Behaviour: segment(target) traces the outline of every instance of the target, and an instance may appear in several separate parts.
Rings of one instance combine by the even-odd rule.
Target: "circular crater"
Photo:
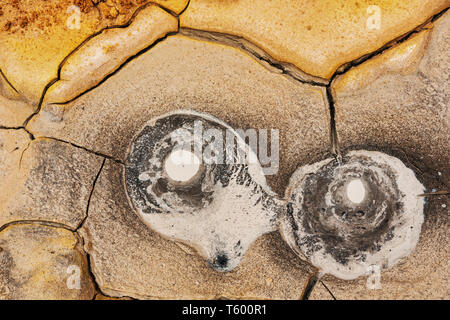
[[[134,140],[126,162],[125,181],[129,197],[134,206],[144,214],[159,213],[193,213],[211,203],[218,183],[221,187],[227,187],[231,178],[235,176],[240,184],[249,184],[253,177],[262,175],[256,166],[248,165],[255,155],[243,152],[245,148],[241,140],[237,135],[233,136],[234,141],[227,146],[224,142],[227,136],[234,133],[230,128],[212,117],[189,111],[179,111],[153,120],[144,127]]]
[[[276,217],[284,207],[274,200],[275,196],[267,186],[262,169],[254,152],[232,128],[214,117],[208,115],[186,110],[173,112],[151,120],[140,131],[131,144],[124,172],[124,180],[129,200],[141,219],[151,228],[169,239],[184,242],[196,248],[200,254],[207,258],[213,268],[222,271],[228,271],[236,267],[251,243],[262,234],[276,229]]]
[[[382,268],[388,268],[393,265],[401,258],[410,254],[417,244],[423,220],[423,198],[417,197],[425,189],[412,172],[398,159],[379,152],[363,151],[353,151],[344,156],[340,164],[332,158],[299,169],[292,175],[286,196],[288,200],[286,214],[281,223],[281,232],[290,246],[323,272],[331,274],[343,279],[353,279],[366,274],[370,274],[371,266],[376,265]]]

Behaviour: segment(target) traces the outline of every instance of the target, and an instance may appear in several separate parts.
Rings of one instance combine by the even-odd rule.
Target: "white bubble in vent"
[[[164,163],[164,169],[169,178],[175,181],[180,182],[186,182],[193,178],[198,172],[200,168],[201,161],[193,152],[181,149],[172,151],[166,159]]]

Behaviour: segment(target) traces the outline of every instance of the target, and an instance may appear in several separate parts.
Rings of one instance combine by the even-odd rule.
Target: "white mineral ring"
[[[413,171],[407,167],[398,159],[380,152],[366,151],[351,151],[343,157],[342,163],[329,159],[299,168],[291,178],[286,194],[288,201],[286,212],[280,223],[280,230],[287,243],[302,257],[307,259],[324,273],[331,274],[339,278],[348,280],[369,274],[372,266],[376,265],[383,269],[389,268],[413,251],[418,242],[424,217],[423,213],[424,199],[417,196],[424,192],[424,187],[417,179]]]

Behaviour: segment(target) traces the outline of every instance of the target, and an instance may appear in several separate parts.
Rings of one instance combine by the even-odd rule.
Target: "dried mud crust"
[[[59,78],[60,64],[89,39],[108,29],[124,28],[133,21],[135,16],[147,7],[156,7],[161,11],[158,17],[163,13],[175,20],[175,31],[178,24],[176,12],[181,12],[187,4],[187,0],[164,0],[141,3],[131,2],[132,8],[125,4],[123,9],[116,5],[124,14],[117,14],[112,18],[108,18],[109,11],[116,10],[114,0],[99,2],[96,6],[89,10],[83,5],[84,11],[80,11],[73,1],[62,0],[52,1],[40,1],[18,1],[22,5],[18,9],[11,8],[12,12],[4,10],[4,14],[0,18],[0,26],[4,22],[4,30],[0,30],[0,42],[2,46],[0,53],[0,69],[7,80],[21,97],[35,107],[39,108],[40,100],[50,84]],[[160,20],[156,22],[151,17],[147,22],[155,28],[162,26],[161,30],[154,31],[164,33],[165,23]],[[28,21],[24,27],[14,25],[15,21]],[[144,40],[139,44],[147,46],[151,44]],[[115,49],[110,46],[109,50]]]
[[[0,229],[0,300],[7,299],[60,299],[79,300],[92,299],[95,293],[95,289],[88,270],[88,263],[81,246],[81,240],[77,235],[64,228],[35,223],[24,222],[10,225],[5,228]],[[67,285],[68,271],[76,269],[80,277],[79,289],[74,290]]]
[[[71,6],[77,6],[81,13],[88,15],[94,11],[100,14],[98,23],[109,25],[123,23],[131,17],[138,8],[150,3],[155,3],[160,5],[168,10],[178,13],[184,9],[188,1],[177,1],[163,0],[159,1],[143,0],[68,0],[48,1],[38,0],[33,2],[22,0],[9,0],[0,4],[0,31],[12,33],[20,32],[24,33],[31,29],[38,30],[45,32],[54,25],[60,25],[65,24],[68,16],[66,11]],[[101,22],[100,19],[106,20]]]

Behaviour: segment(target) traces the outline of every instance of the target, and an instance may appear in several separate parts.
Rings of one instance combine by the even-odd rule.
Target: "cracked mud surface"
[[[94,286],[88,272],[86,258],[81,248],[80,240],[77,235],[66,229],[35,223],[24,223],[3,227],[0,236],[0,267],[1,298],[6,299],[91,299],[95,292]],[[74,266],[80,274],[80,290],[72,290],[66,285],[70,266]]]
[[[448,271],[450,222],[449,213],[449,82],[450,50],[448,1],[401,1],[395,8],[386,1],[373,1],[381,8],[384,20],[380,30],[364,31],[367,3],[340,1],[311,4],[281,0],[254,7],[249,1],[116,1],[60,1],[35,1],[28,7],[18,1],[8,1],[0,6],[0,165],[0,299],[106,299],[115,298],[160,299],[174,298],[353,299],[418,299],[450,299]],[[280,167],[276,175],[266,177],[269,187],[282,198],[291,176],[298,167],[358,149],[380,151],[401,159],[425,187],[424,225],[415,251],[393,268],[382,272],[380,290],[367,290],[365,276],[348,282],[328,275],[317,280],[317,269],[297,257],[277,231],[264,235],[252,243],[237,269],[227,273],[215,272],[195,250],[185,244],[168,240],[146,226],[130,206],[122,178],[128,147],[140,129],[152,118],[181,108],[211,114],[234,128],[275,128],[280,130]],[[72,30],[66,28],[67,7],[72,4],[80,6],[82,22],[80,29]],[[80,268],[80,289],[70,289],[67,283],[72,271],[69,266]]]
[[[412,170],[407,169],[399,159],[378,152],[358,150],[345,154],[340,162],[333,159],[329,159],[307,166],[300,167],[291,178],[286,197],[288,201],[286,218],[281,222],[280,230],[291,247],[298,247],[308,260],[323,272],[347,280],[354,279],[365,274],[370,266],[376,265],[386,270],[412,252],[418,241],[423,221],[423,199],[416,196],[423,193],[424,187],[416,178]],[[358,189],[362,188],[363,194],[348,193],[349,188],[355,182],[359,183]]]

